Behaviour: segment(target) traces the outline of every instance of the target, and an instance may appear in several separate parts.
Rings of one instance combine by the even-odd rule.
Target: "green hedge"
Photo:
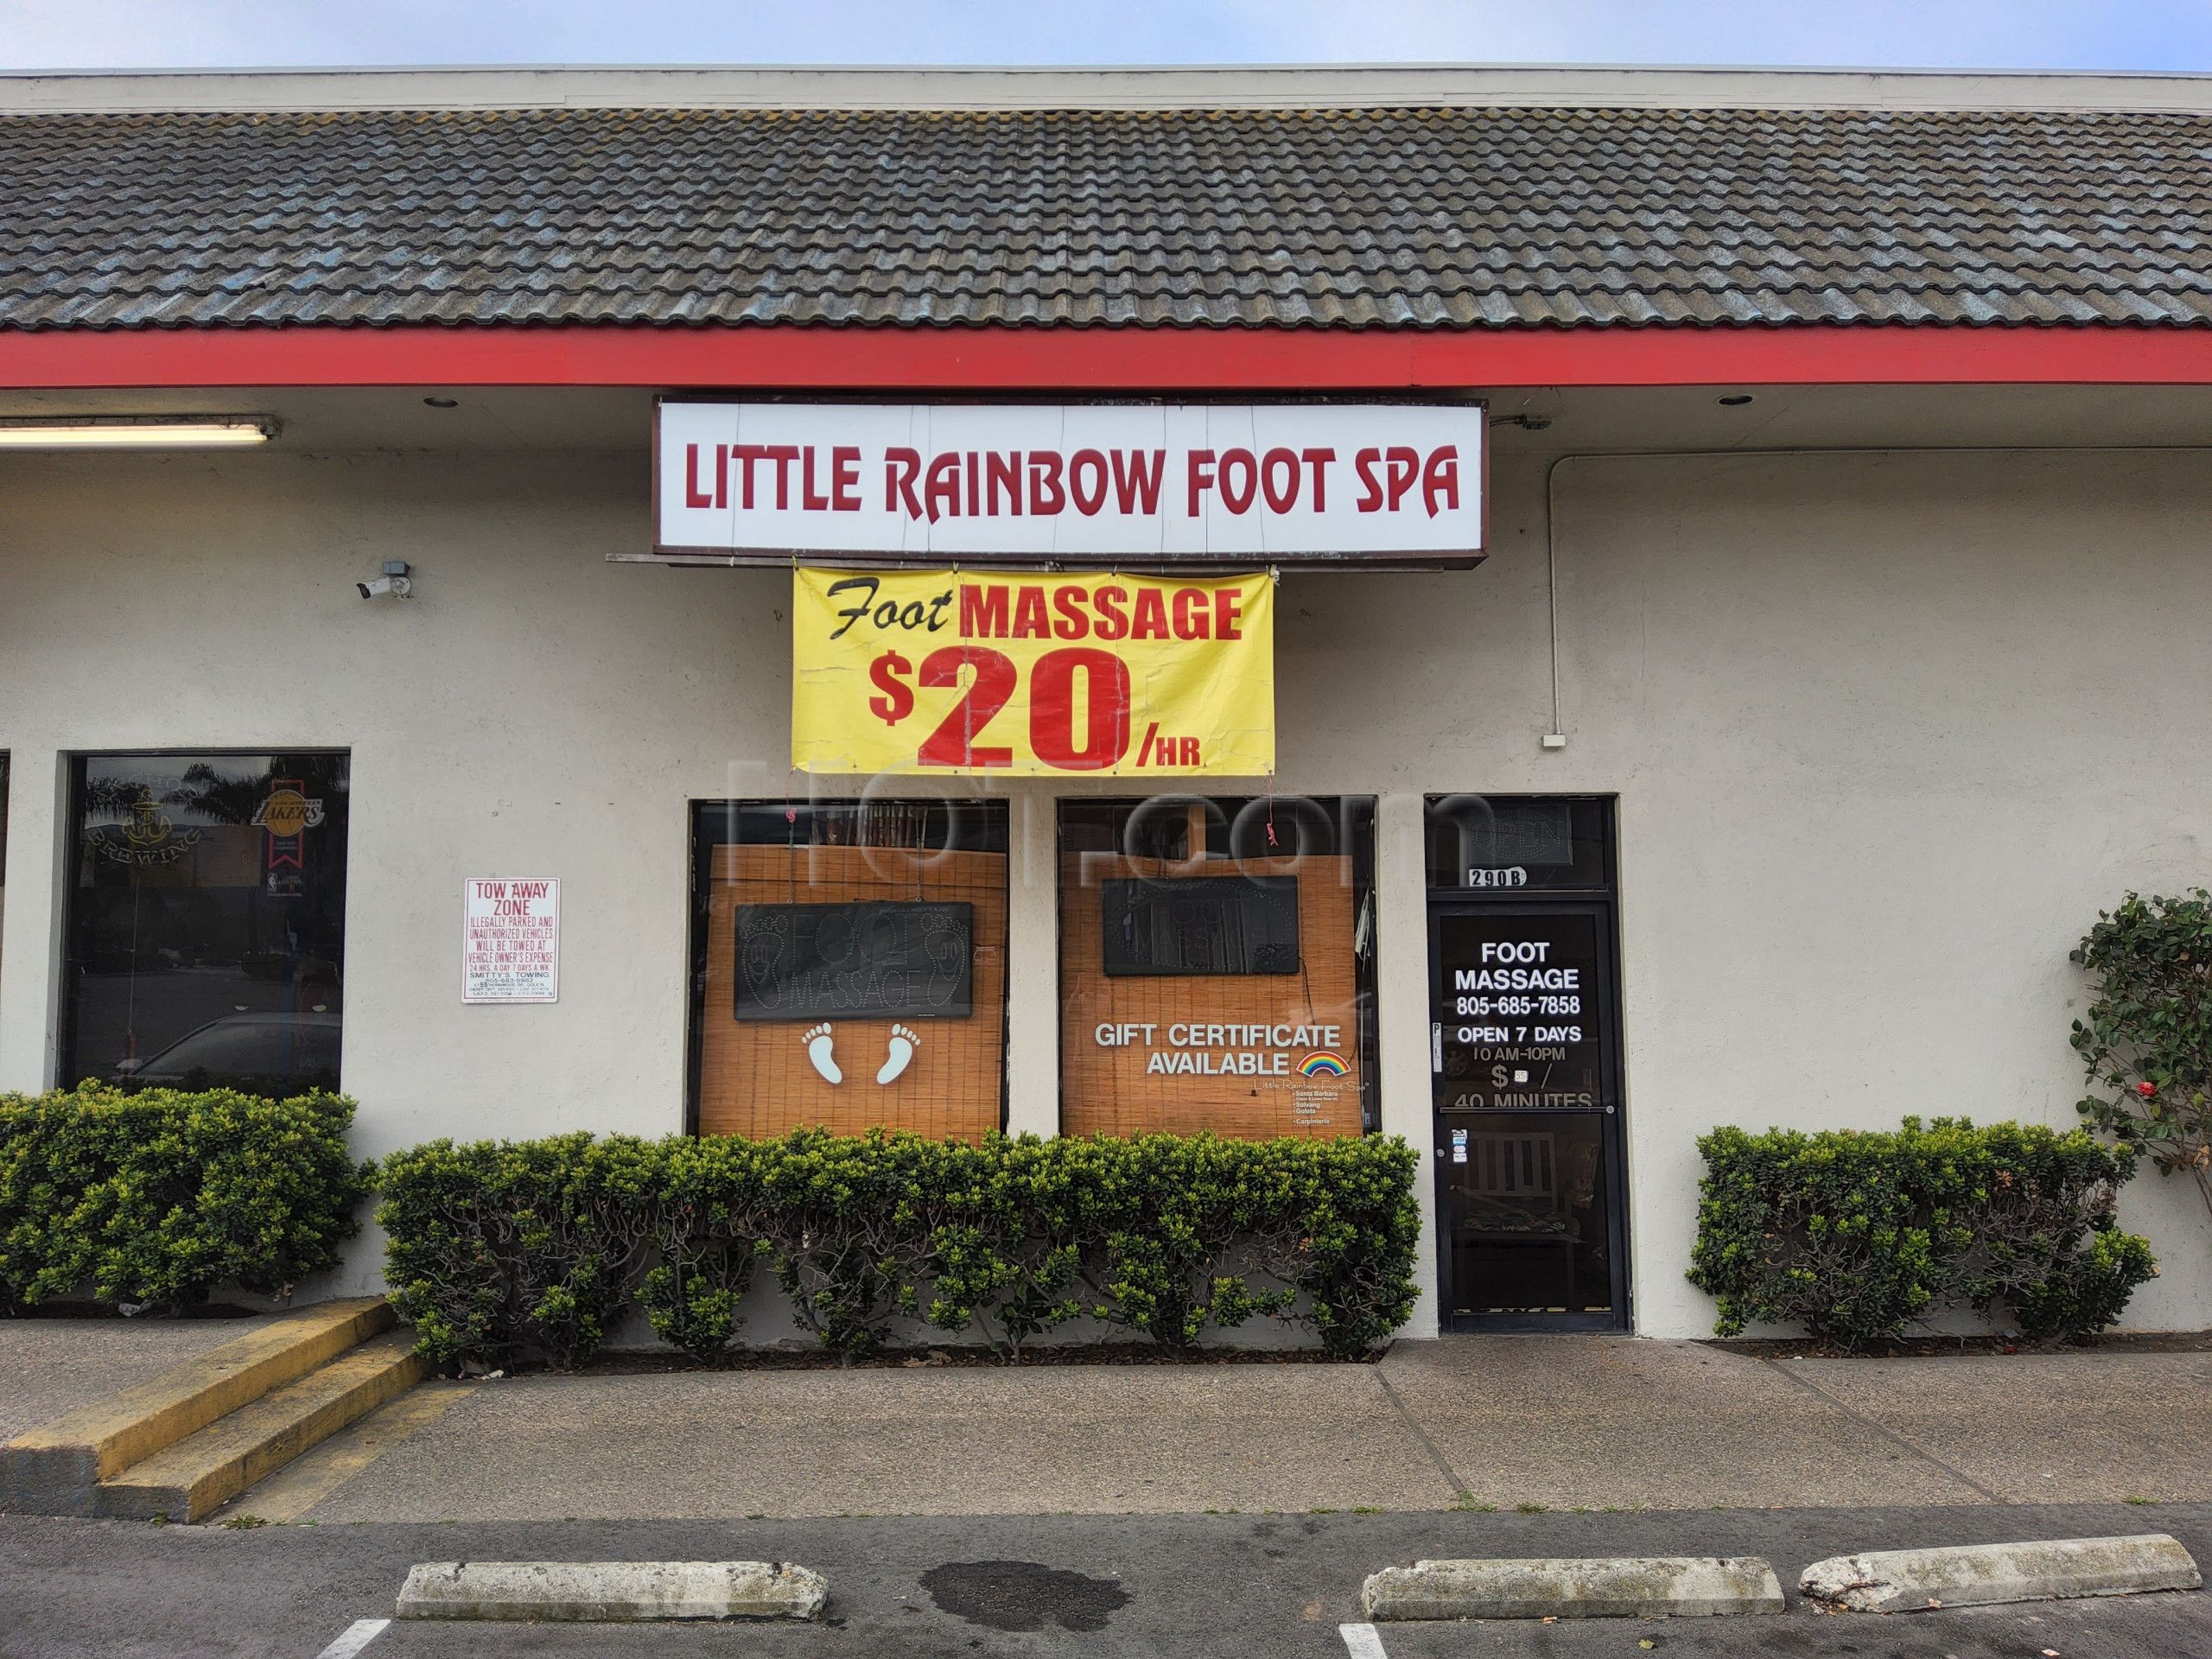
[[[127,1092],[90,1083],[76,1090],[0,1096],[0,1305],[25,1306],[86,1294],[99,1300],[176,1309],[202,1302],[214,1286],[234,1283],[249,1291],[285,1294],[302,1276],[337,1265],[340,1244],[359,1230],[353,1212],[369,1192],[369,1166],[355,1166],[346,1148],[354,1104],[340,1096],[311,1094],[277,1103],[228,1090]]]
[[[1752,1322],[1792,1325],[1851,1348],[1901,1333],[1909,1324],[1943,1307],[2008,1312],[2024,1335],[2038,1341],[2082,1337],[2115,1322],[2135,1287],[2157,1271],[2146,1240],[2115,1230],[2117,1192],[2136,1170],[2133,1149],[2101,1143],[2086,1133],[2004,1122],[1979,1128],[1965,1120],[1907,1118],[1896,1133],[1713,1130],[1698,1142],[1707,1163],[1690,1280],[1718,1300],[1717,1334],[1731,1337]]]
[[[762,1268],[783,1292],[800,1327],[847,1357],[880,1347],[899,1319],[978,1337],[1002,1356],[1080,1317],[1179,1349],[1260,1316],[1309,1327],[1329,1353],[1351,1357],[1373,1351],[1410,1312],[1419,1224],[1414,1153],[1399,1139],[1244,1141],[1205,1136],[1035,1140],[993,1136],[976,1145],[877,1132],[858,1138],[804,1130],[778,1141],[564,1136],[526,1142],[429,1143],[387,1159],[382,1172],[388,1282],[427,1354],[473,1366],[502,1365],[527,1352],[568,1368],[587,1358],[634,1299],[664,1341],[707,1359],[738,1337],[738,1305]]]

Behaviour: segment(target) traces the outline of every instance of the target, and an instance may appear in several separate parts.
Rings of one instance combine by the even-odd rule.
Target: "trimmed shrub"
[[[801,1327],[842,1356],[859,1355],[880,1346],[893,1318],[918,1313],[923,1282],[931,1274],[931,1219],[946,1202],[943,1145],[910,1135],[873,1133],[861,1138],[804,1130],[760,1149],[767,1246],[772,1269]]]
[[[1906,1120],[1891,1133],[1713,1130],[1698,1142],[1707,1162],[1690,1281],[1718,1300],[1717,1335],[1734,1336],[1752,1322],[1792,1325],[1850,1349],[1902,1333],[1908,1325],[1944,1307],[2008,1312],[2024,1335],[2038,1341],[2082,1338],[2115,1322],[2135,1287],[2156,1272],[2146,1240],[2115,1230],[2116,1194],[2136,1169],[2133,1152],[2099,1142],[2087,1133],[2006,1122],[1978,1128],[1965,1119]]]
[[[576,1134],[521,1142],[427,1143],[386,1160],[377,1219],[387,1231],[386,1274],[395,1309],[416,1327],[421,1352],[479,1370],[502,1364],[519,1348],[536,1349],[563,1370],[589,1357],[631,1296],[632,1275],[648,1235],[664,1161],[662,1147],[629,1137]]]
[[[359,1230],[353,1211],[368,1193],[372,1166],[353,1164],[346,1147],[354,1103],[339,1095],[308,1094],[278,1102],[226,1090],[120,1090],[90,1083],[75,1090],[0,1096],[0,1304],[27,1306],[87,1293],[97,1300],[176,1310],[202,1303],[219,1284],[283,1296],[304,1275],[337,1265],[340,1244]]]
[[[1419,1160],[1403,1141],[1395,1137],[1353,1157],[1332,1156],[1329,1149],[1348,1143],[1287,1141],[1273,1143],[1298,1224],[1273,1236],[1269,1269],[1298,1289],[1303,1302],[1287,1317],[1313,1330],[1328,1352],[1357,1355],[1375,1350],[1410,1316],[1415,1299],[1413,1273],[1424,1231],[1413,1184]]]
[[[761,1182],[763,1160],[752,1142],[719,1138],[667,1142],[658,1149],[658,1203],[651,1211],[651,1243],[658,1260],[641,1281],[640,1298],[657,1336],[702,1360],[710,1359],[730,1344],[741,1320],[737,1309],[753,1282],[758,1255],[767,1231],[767,1210]]]
[[[526,1143],[429,1144],[387,1160],[380,1220],[391,1234],[388,1275],[428,1354],[485,1367],[534,1350],[558,1367],[586,1358],[633,1294],[662,1340],[710,1360],[738,1335],[740,1303],[765,1265],[804,1331],[849,1359],[881,1347],[900,1320],[977,1335],[1003,1358],[1071,1320],[1086,1316],[1180,1350],[1262,1314],[1310,1327],[1330,1354],[1357,1357],[1380,1344],[1409,1312],[1419,1224],[1414,1154],[1399,1140],[1238,1141],[1202,1137],[943,1142],[879,1131],[852,1138],[809,1129],[772,1141],[677,1138],[656,1143],[575,1135]]]
[[[1243,1274],[1228,1272],[1228,1253],[1240,1242],[1266,1247],[1303,1220],[1282,1190],[1269,1193],[1272,1156],[1246,1143],[1202,1136],[1148,1135],[1125,1141],[1090,1142],[1091,1159],[1106,1178],[1077,1192],[1084,1279],[1096,1317],[1142,1332],[1166,1347],[1190,1347],[1211,1327],[1234,1329],[1255,1316],[1287,1313],[1296,1295],[1290,1287],[1255,1290]]]
[[[1025,1344],[1082,1316],[1085,1309],[1078,1282],[1084,1262],[1078,1194],[1095,1179],[1095,1165],[1066,1141],[1027,1138],[990,1141],[979,1147],[947,1144],[944,1204],[932,1226],[931,1295],[924,1313],[931,1327],[948,1332],[972,1330],[1004,1359],[1019,1361]]]

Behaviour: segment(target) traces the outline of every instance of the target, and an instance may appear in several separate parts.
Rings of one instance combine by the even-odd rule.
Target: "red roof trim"
[[[1468,387],[1935,384],[2212,384],[2212,330],[2094,327],[1804,327],[1520,329],[1478,331],[769,327],[712,327],[410,326],[383,327],[0,332],[0,388],[492,385],[830,389],[884,391],[1376,391]]]

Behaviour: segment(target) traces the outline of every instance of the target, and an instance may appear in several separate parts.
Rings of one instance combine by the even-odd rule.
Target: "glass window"
[[[1275,796],[1228,799],[1176,795],[1137,801],[1064,801],[1060,814],[1062,1130],[1069,1135],[1210,1131],[1242,1137],[1353,1135],[1375,1124],[1371,800]]]
[[[237,1088],[276,1097],[340,1086],[349,766],[343,753],[85,755],[72,761],[71,824],[74,856],[66,927],[63,1082],[103,1079],[143,1086]]]
[[[1610,906],[1604,899],[1505,899],[1480,893],[1432,898],[1432,1068],[1448,1252],[1444,1289],[1450,1315],[1469,1319],[1614,1323],[1624,1307],[1625,1284],[1617,1270],[1622,1215],[1618,1175],[1621,1164]]]
[[[1455,795],[1431,798],[1426,808],[1428,887],[1494,892],[1521,890],[1605,891],[1611,887],[1608,800],[1600,798]]]
[[[1003,803],[912,800],[821,804],[698,802],[694,808],[691,1107],[696,1132],[766,1137],[815,1124],[848,1134],[881,1125],[941,1138],[976,1139],[1003,1126],[1007,823]]]
[[[1452,1257],[1450,1278],[1452,1313],[1541,1315],[1609,1315],[1615,1306],[1613,1199],[1608,1180],[1615,1162],[1607,1118],[1587,1113],[1537,1113],[1450,1119],[1446,1219]]]

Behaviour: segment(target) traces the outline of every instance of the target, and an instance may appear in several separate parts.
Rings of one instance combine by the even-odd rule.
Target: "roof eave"
[[[2212,75],[1920,69],[1589,66],[1446,63],[1065,67],[442,67],[340,69],[0,72],[0,112],[169,112],[578,108],[972,111],[1547,107],[2212,111]]]
[[[0,387],[21,390],[248,387],[505,386],[905,392],[1349,392],[1477,391],[1537,387],[1987,385],[2212,385],[2212,327],[1807,325],[1727,327],[1656,327],[1456,330],[898,327],[394,326],[0,331]]]

